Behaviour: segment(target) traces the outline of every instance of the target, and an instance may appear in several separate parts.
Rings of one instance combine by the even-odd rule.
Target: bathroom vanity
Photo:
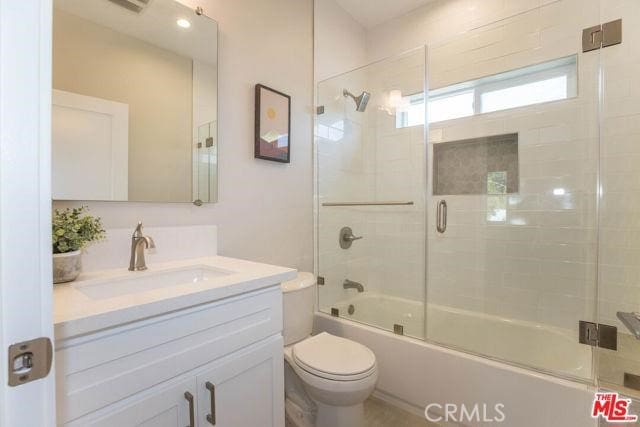
[[[125,268],[85,274],[76,282],[54,287],[55,347],[58,426],[165,426],[169,427],[200,426],[284,426],[283,344],[282,296],[279,283],[295,277],[295,270],[223,257],[215,256],[190,260],[163,263],[143,272],[129,272]]]

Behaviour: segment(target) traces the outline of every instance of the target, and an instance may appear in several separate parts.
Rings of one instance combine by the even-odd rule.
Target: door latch
[[[52,344],[49,338],[44,337],[11,345],[8,352],[9,361],[8,366],[8,385],[13,387],[46,377],[49,373],[51,369],[53,354]]]

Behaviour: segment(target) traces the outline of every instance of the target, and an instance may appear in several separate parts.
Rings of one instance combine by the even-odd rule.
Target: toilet
[[[304,427],[364,427],[363,403],[374,390],[378,377],[378,373],[375,355],[370,349],[359,343],[324,332],[312,337],[313,316],[315,297],[315,277],[310,273],[301,272],[295,279],[282,283],[284,318],[284,330],[285,386],[287,426]]]

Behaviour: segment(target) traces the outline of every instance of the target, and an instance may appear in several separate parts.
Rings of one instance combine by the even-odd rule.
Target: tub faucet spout
[[[346,279],[343,283],[343,288],[346,289],[357,289],[358,293],[364,292],[364,286],[360,283]]]

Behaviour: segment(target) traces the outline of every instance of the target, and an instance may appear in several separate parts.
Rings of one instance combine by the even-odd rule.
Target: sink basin
[[[135,294],[153,290],[189,284],[205,283],[217,278],[233,274],[236,272],[218,269],[208,266],[193,266],[180,269],[149,272],[151,271],[131,273],[127,276],[115,278],[97,283],[84,283],[80,282],[74,285],[80,292],[93,299],[106,299],[121,296]]]

